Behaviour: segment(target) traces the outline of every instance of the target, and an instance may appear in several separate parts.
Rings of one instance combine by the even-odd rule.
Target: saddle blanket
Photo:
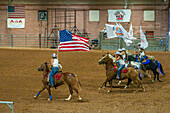
[[[58,72],[60,73],[57,73],[53,75],[53,79],[57,78],[55,79],[59,80],[61,78],[62,72]],[[47,74],[47,78],[48,77],[50,72]]]
[[[126,67],[122,69],[121,72],[122,73],[127,73],[128,71],[127,67]],[[115,64],[114,69],[115,73],[117,71],[116,67],[117,67]]]

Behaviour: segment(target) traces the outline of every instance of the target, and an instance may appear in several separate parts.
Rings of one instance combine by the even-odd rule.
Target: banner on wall
[[[17,18],[19,19],[13,18],[8,18],[7,21],[7,28],[25,28],[25,18]]]
[[[120,9],[118,10],[108,10],[108,22],[130,22],[131,12],[131,10],[129,9]]]

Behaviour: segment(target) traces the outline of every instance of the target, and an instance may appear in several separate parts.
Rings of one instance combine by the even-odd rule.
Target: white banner
[[[118,10],[108,10],[108,22],[130,22],[131,10],[129,9],[122,9]]]
[[[148,44],[145,34],[144,34],[142,29],[140,25],[140,34],[141,42],[141,46],[144,50],[145,49],[148,47]]]
[[[130,46],[130,45],[132,42],[127,31],[123,28],[123,27],[119,22],[119,26],[122,31],[122,33],[125,35],[122,37],[126,44],[126,46]]]
[[[20,18],[22,19],[18,18],[17,19],[15,18],[8,18],[7,21],[7,28],[25,28],[25,18]]]

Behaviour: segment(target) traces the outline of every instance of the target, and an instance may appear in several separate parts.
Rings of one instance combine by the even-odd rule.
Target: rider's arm
[[[116,62],[117,61],[122,58],[119,56],[116,58]]]
[[[123,55],[126,53],[122,52],[119,54]]]
[[[60,64],[57,65],[62,69],[62,65]]]
[[[137,55],[141,52],[139,51],[137,51],[133,54],[136,55]]]

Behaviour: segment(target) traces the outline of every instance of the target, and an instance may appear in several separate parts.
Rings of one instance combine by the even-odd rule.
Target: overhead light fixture
[[[124,7],[126,10],[127,6],[127,0],[125,0],[125,4]]]

